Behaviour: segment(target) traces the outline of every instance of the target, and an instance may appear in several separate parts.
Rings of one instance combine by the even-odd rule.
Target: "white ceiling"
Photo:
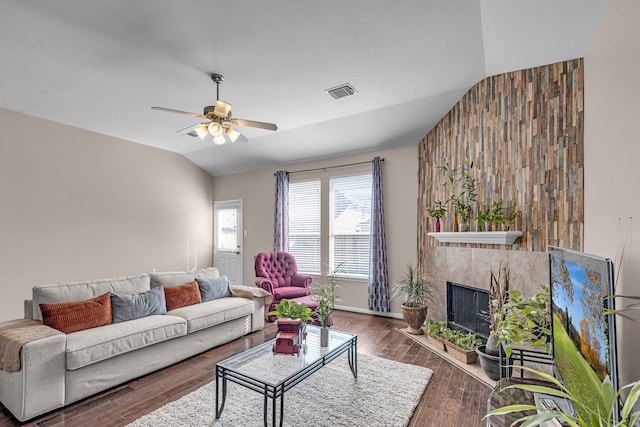
[[[179,153],[214,175],[258,169],[364,151],[415,145],[464,94],[473,84],[491,75],[584,56],[610,0],[333,0],[315,1],[293,0],[89,0],[0,0],[0,107]],[[150,110],[153,105],[201,113],[204,106],[214,104],[216,94],[210,73],[224,74],[219,97],[233,105],[234,117],[276,123],[280,128],[275,132],[245,127],[239,128],[250,141],[214,147],[211,141],[180,135],[175,132],[199,121],[192,117]],[[323,90],[348,82],[358,90],[357,96],[334,100]]]

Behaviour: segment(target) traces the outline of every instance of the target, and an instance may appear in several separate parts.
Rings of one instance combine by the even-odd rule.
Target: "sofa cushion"
[[[252,314],[254,310],[254,306],[252,301],[244,298],[230,297],[226,297],[204,302],[200,304],[183,307],[168,311],[167,315],[176,316],[180,317],[186,320],[188,333],[190,333],[213,326],[248,315]]]
[[[187,327],[186,322],[183,318],[165,315],[152,315],[125,322],[103,326],[89,330],[75,332],[67,335],[66,360],[67,370],[73,370],[141,348],[145,347],[177,337],[186,335]]]
[[[165,295],[167,311],[169,311],[181,307],[201,303],[201,297],[198,284],[195,280],[193,281],[179,286],[167,287],[163,287]]]
[[[223,275],[218,278],[214,279],[195,279],[198,283],[199,288],[203,302],[223,297],[232,297],[229,287],[229,282],[228,277]]]
[[[194,279],[201,279],[205,280],[210,279],[214,279],[219,277],[219,270],[215,267],[210,267],[206,268],[198,269],[192,272]]]
[[[213,267],[209,267],[188,272],[183,271],[175,272],[159,272],[150,274],[150,286],[153,287],[160,287],[158,286],[169,287],[176,286],[191,282],[196,279],[203,279],[203,280],[219,278],[219,272],[217,268]]]
[[[164,291],[162,287],[158,287],[142,293],[131,295],[120,295],[112,293],[111,296],[112,322],[117,323],[150,315],[166,313],[166,303]]]
[[[94,280],[62,283],[58,284],[42,285],[33,287],[33,318],[41,321],[42,317],[39,305],[43,303],[72,302],[86,300],[103,294],[109,292],[120,294],[135,294],[144,292],[150,289],[150,278],[147,274],[140,275]]]
[[[69,333],[86,329],[94,328],[100,326],[111,324],[112,320],[112,316],[110,300],[110,293],[108,292],[95,298],[83,301],[74,302],[52,303],[44,303],[40,304],[44,324],[65,333]]]

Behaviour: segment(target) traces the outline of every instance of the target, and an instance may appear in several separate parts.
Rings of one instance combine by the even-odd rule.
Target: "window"
[[[371,220],[371,193],[372,177],[371,173],[358,175],[330,178],[330,213],[329,260],[330,269],[341,275],[367,276],[369,269],[369,255]]]
[[[289,252],[295,257],[298,268],[300,272],[321,274],[321,183],[319,179],[311,181],[293,182],[289,183]]]

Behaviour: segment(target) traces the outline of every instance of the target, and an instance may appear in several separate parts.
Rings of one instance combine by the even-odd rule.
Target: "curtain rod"
[[[305,172],[316,171],[320,170],[324,171],[328,169],[329,169],[352,166],[357,165],[371,163],[374,161],[372,160],[370,161],[365,161],[347,164],[330,166],[318,168],[314,168],[310,169],[294,171],[290,171],[289,174],[300,173]],[[385,158],[380,158],[380,162],[384,162]],[[274,173],[275,177],[276,173]]]

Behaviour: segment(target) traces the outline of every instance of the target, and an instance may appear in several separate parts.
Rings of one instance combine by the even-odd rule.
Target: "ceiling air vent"
[[[324,90],[335,99],[339,99],[345,97],[357,94],[357,91],[348,83],[341,85]]]

